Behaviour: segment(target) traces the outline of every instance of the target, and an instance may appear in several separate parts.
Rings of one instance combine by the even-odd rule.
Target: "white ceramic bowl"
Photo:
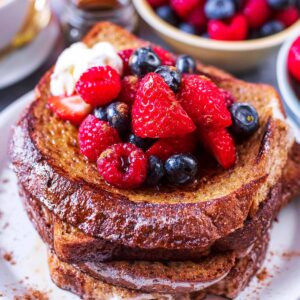
[[[1,50],[8,46],[16,34],[18,33],[25,21],[29,7],[29,1],[25,0],[2,0],[0,3],[0,26],[1,30],[0,35],[0,50]]]
[[[285,104],[290,114],[293,118],[299,127],[300,125],[300,100],[291,84],[291,78],[287,68],[287,59],[289,50],[291,45],[298,36],[300,36],[300,31],[297,33],[290,37],[282,46],[279,52],[277,59],[277,79],[280,91],[282,95]]]

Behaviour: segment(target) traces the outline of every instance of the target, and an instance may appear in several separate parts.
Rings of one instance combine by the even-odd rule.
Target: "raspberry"
[[[161,61],[161,65],[175,66],[175,64],[176,60],[174,55],[166,50],[158,46],[153,46],[152,48]]]
[[[288,69],[292,76],[299,81],[300,81],[300,37],[298,37],[293,43],[289,51],[288,56]]]
[[[139,82],[138,77],[134,76],[125,76],[121,82],[121,90],[119,94],[118,99],[119,101],[127,103],[128,105],[132,105],[134,102],[139,84]]]
[[[204,31],[206,27],[207,21],[207,19],[204,12],[204,7],[202,4],[201,6],[199,5],[191,12],[187,18],[186,22],[194,26],[195,26],[196,29],[200,31]]]
[[[222,93],[223,94],[226,106],[228,108],[234,103],[237,101],[235,97],[232,94],[232,93],[224,89],[220,89],[220,90]]]
[[[184,74],[182,79],[182,83],[178,95],[178,99],[180,103],[185,110],[195,123],[201,126],[212,128],[224,128],[230,126],[232,122],[230,113],[225,104],[224,94],[220,90],[213,82],[204,76]]]
[[[197,141],[195,134],[187,134],[187,135],[179,137],[175,137],[171,138],[161,139],[154,143],[146,152],[146,153],[149,157],[151,156],[155,156],[159,157],[163,161],[167,160],[170,156],[177,154],[184,153],[193,153],[196,151]]]
[[[268,19],[270,17],[271,11],[270,7],[268,5],[267,0],[258,0],[260,1],[254,0],[248,0],[243,10],[243,13],[246,17],[250,28],[255,29],[256,29],[262,26]]]
[[[82,74],[79,80],[76,84],[76,90],[83,100],[93,106],[102,106],[110,102],[117,97],[121,89],[121,80],[120,76],[116,70],[109,66],[92,67]]]
[[[102,121],[98,119],[92,115],[88,115],[82,123],[79,128],[78,138],[79,142],[80,152],[90,160],[95,162],[103,150],[112,145],[120,142],[120,139],[117,130],[109,125],[108,122]]]
[[[154,8],[164,5],[168,4],[169,0],[148,0],[148,3]]]
[[[299,19],[300,15],[298,9],[295,7],[290,7],[288,8],[280,11],[276,14],[275,18],[280,21],[287,27],[291,26],[293,24]]]
[[[135,188],[141,185],[145,181],[147,174],[147,158],[143,151],[134,145],[129,143],[124,144],[120,143],[121,144],[116,144],[110,147],[103,152],[97,160],[98,170],[106,182],[120,188],[126,189]]]
[[[246,17],[242,15],[236,15],[228,21],[214,20],[210,20],[208,24],[208,33],[210,37],[210,38],[218,40],[237,41],[246,39],[248,32],[248,26]]]
[[[206,130],[202,128],[198,132],[201,140],[203,144],[209,152],[211,152],[222,167],[226,169],[231,167],[235,164],[236,160],[236,150],[234,141],[227,129],[211,130]]]
[[[121,58],[123,62],[123,75],[127,75],[131,74],[129,64],[129,60],[134,51],[134,49],[126,49],[118,52],[118,54]]]
[[[187,0],[189,1],[183,0],[171,0],[170,3],[170,4],[173,9],[177,14],[177,15],[183,19],[187,18],[189,14],[192,10],[196,8],[199,3],[199,0]]]
[[[165,82],[161,76],[155,73],[148,73],[141,81],[132,110],[132,126],[134,134],[143,138],[147,137],[152,138],[163,138],[184,135],[195,130],[195,125],[176,99],[175,95]]]

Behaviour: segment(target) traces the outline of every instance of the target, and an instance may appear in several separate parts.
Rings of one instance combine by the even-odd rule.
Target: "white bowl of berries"
[[[292,37],[287,41],[285,42],[280,51],[277,60],[277,79],[280,91],[282,95],[285,104],[290,114],[293,118],[299,127],[300,125],[300,35],[298,31],[298,34]]]
[[[237,72],[248,70],[257,66],[269,55],[281,45],[292,34],[300,30],[300,0],[191,0],[187,1],[181,0],[133,0],[136,8],[141,17],[170,45],[179,52],[190,54],[208,64],[213,64],[230,71]]]

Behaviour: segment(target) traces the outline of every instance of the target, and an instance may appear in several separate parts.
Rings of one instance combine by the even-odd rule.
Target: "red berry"
[[[196,8],[199,3],[199,0],[171,0],[170,2],[171,6],[173,9],[177,14],[177,15],[183,19],[187,18],[189,14],[192,10]]]
[[[126,76],[122,79],[121,84],[121,90],[119,94],[118,99],[119,101],[127,103],[128,105],[132,105],[134,102],[139,84],[139,82],[138,77],[134,76]]]
[[[206,27],[208,19],[207,21],[207,19],[204,10],[204,5],[199,5],[190,13],[186,21],[190,24],[194,26],[200,31],[204,31]]]
[[[120,139],[116,129],[110,126],[108,122],[102,121],[98,119],[92,115],[88,115],[85,119],[80,126],[78,136],[79,144],[80,148],[80,152],[90,160],[92,161],[96,161],[100,154],[108,147],[116,143],[120,143]]]
[[[220,90],[213,82],[204,76],[183,74],[181,86],[178,95],[178,100],[184,109],[192,119],[194,123],[204,127],[215,128],[224,128],[230,126],[232,122],[230,113],[225,104],[224,94]]]
[[[112,146],[105,150],[100,156],[97,161],[98,170],[106,182],[120,188],[126,189],[135,188],[141,185],[145,181],[147,174],[147,158],[143,151],[134,145],[129,143],[123,144],[120,143]]]
[[[140,83],[135,101],[132,110],[132,126],[134,134],[143,138],[149,137],[150,138],[163,138],[184,135],[195,130],[195,125],[176,99],[174,94],[161,76],[155,73],[148,73],[142,80]]]
[[[58,115],[61,119],[69,121],[73,124],[75,125],[79,125],[84,119],[92,110],[92,107],[88,104],[82,100],[82,99],[79,95],[75,95],[73,96],[54,96],[50,98],[49,97],[48,103],[51,110]]]
[[[198,130],[199,136],[203,144],[209,152],[211,152],[222,167],[226,168],[226,169],[231,167],[235,164],[236,160],[236,149],[234,141],[227,129],[211,130],[206,130],[202,128]]]
[[[280,21],[287,27],[291,26],[293,24],[299,19],[300,15],[299,10],[295,7],[290,7],[280,11],[276,14],[275,18]]]
[[[220,89],[220,90],[222,93],[224,97],[226,107],[228,108],[234,103],[237,101],[235,97],[232,94],[232,93],[224,89]]]
[[[246,17],[242,15],[236,15],[228,21],[214,20],[210,20],[208,24],[208,31],[210,38],[217,40],[221,40],[234,41],[244,40],[247,38],[248,30],[248,26]]]
[[[126,49],[118,52],[118,54],[121,58],[123,62],[123,75],[127,75],[131,74],[130,68],[129,65],[129,60],[134,51],[134,49]]]
[[[292,76],[299,81],[300,81],[300,37],[298,37],[293,43],[289,51],[288,56],[288,69]]]
[[[76,90],[83,100],[93,106],[102,106],[110,102],[117,97],[121,89],[121,81],[120,76],[116,70],[109,66],[102,66],[98,67],[92,67],[82,74],[79,80],[76,84]]]
[[[246,17],[250,28],[256,29],[260,27],[269,19],[271,12],[271,10],[267,2],[267,0],[258,0],[260,1],[254,0],[248,0],[245,5],[244,10],[243,8],[243,13]]]
[[[169,0],[148,0],[148,3],[154,8],[164,5],[168,4]]]
[[[158,46],[153,46],[152,48],[161,61],[161,65],[175,66],[176,60],[175,56],[171,53],[164,49]]]
[[[170,138],[162,139],[161,139],[154,143],[145,153],[149,156],[153,155],[158,157],[163,161],[167,160],[170,156],[177,154],[184,153],[193,153],[196,151],[197,143],[197,139],[194,133],[183,136]]]

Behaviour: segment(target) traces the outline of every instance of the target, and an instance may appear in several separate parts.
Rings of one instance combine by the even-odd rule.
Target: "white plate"
[[[45,292],[51,300],[73,300],[78,298],[70,293],[60,290],[51,282],[48,272],[45,247],[30,223],[22,207],[18,194],[15,176],[8,167],[7,145],[10,134],[10,129],[17,119],[20,113],[33,98],[33,94],[29,93],[13,104],[0,114],[0,130],[1,134],[0,155],[0,210],[3,214],[0,220],[0,294],[4,295],[2,299],[12,299],[16,295],[20,295],[30,288]],[[253,279],[250,285],[237,299],[242,300],[300,300],[300,237],[299,233],[300,225],[300,199],[291,204],[282,211],[272,231],[271,242],[266,261],[263,267],[267,269],[267,278],[260,282],[257,278]],[[15,264],[4,259],[3,254],[11,252]]]
[[[58,23],[52,20],[48,26],[42,30],[34,40],[29,44],[20,49],[13,52],[7,56],[0,59],[0,89],[2,89],[17,82],[21,80],[36,70],[46,59],[49,56],[50,52],[53,48],[59,33]]]

